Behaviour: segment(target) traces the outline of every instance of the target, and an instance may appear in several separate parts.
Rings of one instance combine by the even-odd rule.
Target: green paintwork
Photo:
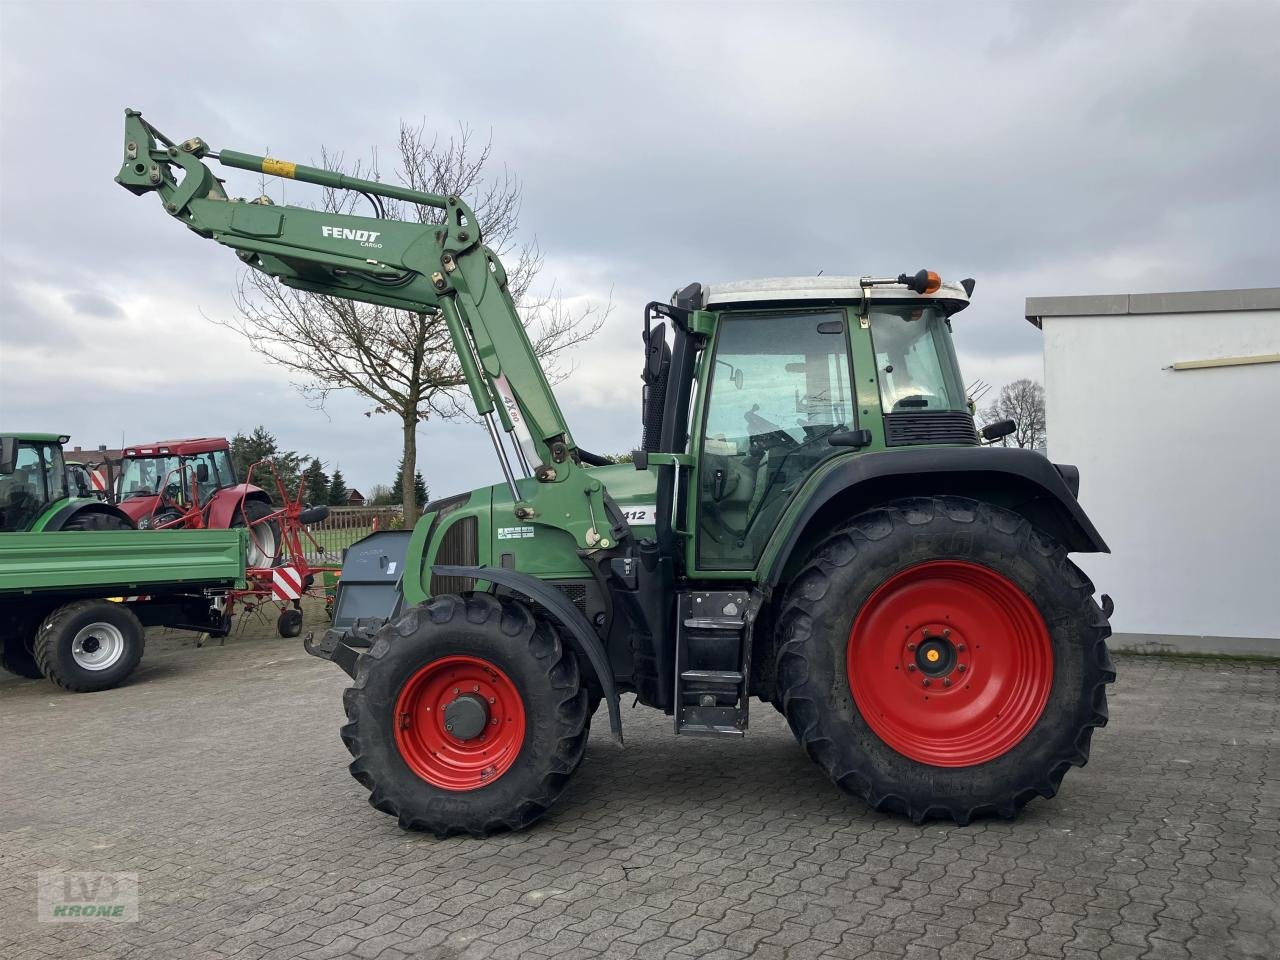
[[[429,194],[230,150],[219,154],[226,165],[317,184],[401,199],[443,211],[443,226],[328,213],[296,206],[230,200],[212,172],[200,159],[210,152],[198,138],[173,147],[135,111],[126,111],[124,160],[115,181],[136,193],[158,192],[167,212],[198,234],[235,249],[246,264],[298,289],[413,311],[442,312],[476,408],[483,416],[498,407],[503,426],[527,431],[528,455],[533,464],[552,468],[541,480],[519,480],[519,501],[511,505],[524,522],[566,531],[581,548],[611,546],[593,526],[591,512],[603,518],[600,487],[574,459],[574,442],[507,289],[505,270],[495,253],[483,244],[474,214],[462,199]],[[502,384],[510,384],[511,403],[504,402]]]
[[[126,594],[143,592],[155,586],[194,583],[233,586],[243,583],[246,548],[245,530],[226,530],[122,531],[11,533],[0,536],[0,594],[110,587]]]
[[[875,350],[860,298],[814,305],[814,310],[843,312],[855,428],[870,431],[870,445],[830,455],[782,504],[775,529],[751,569],[699,569],[692,531],[699,529],[700,458],[707,397],[721,322],[739,308],[758,314],[770,312],[768,304],[692,311],[688,327],[704,344],[697,371],[688,452],[649,455],[649,471],[638,471],[630,464],[588,469],[577,462],[574,441],[508,292],[505,270],[494,252],[484,245],[472,210],[462,201],[228,149],[214,155],[200,139],[173,145],[133,111],[126,111],[125,157],[116,181],[137,194],[157,192],[167,212],[198,234],[234,249],[243,262],[297,289],[418,312],[437,311],[443,316],[476,410],[522,448],[535,476],[517,477],[508,483],[474,491],[469,502],[435,524],[435,514],[424,515],[409,543],[409,567],[419,569],[404,578],[405,601],[419,604],[430,595],[431,568],[450,525],[473,516],[479,525],[478,563],[497,564],[509,553],[516,569],[547,579],[587,576],[578,551],[612,547],[604,496],[638,517],[654,506],[658,465],[674,465],[689,481],[686,515],[671,519],[684,544],[685,573],[703,579],[758,580],[784,542],[804,502],[821,477],[851,457],[886,449]],[[334,214],[272,202],[230,200],[204,158],[218,158],[224,166],[410,202],[443,211],[443,225]],[[652,536],[652,519],[633,523],[633,535]]]
[[[15,438],[16,440],[40,443],[62,443],[67,439],[67,435],[54,433],[32,432],[19,432],[7,431],[2,436]]]

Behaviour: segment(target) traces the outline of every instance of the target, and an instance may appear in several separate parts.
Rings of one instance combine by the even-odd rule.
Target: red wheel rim
[[[493,782],[511,768],[518,756],[524,740],[526,722],[522,698],[508,676],[489,661],[469,656],[457,655],[440,658],[419,669],[404,685],[396,701],[393,723],[396,745],[405,762],[415,774],[435,786],[452,791],[471,791]]]
[[[1005,754],[1024,738],[1042,714],[1053,683],[1053,655],[1048,631],[1038,609],[1021,589],[999,573],[978,564],[950,560],[924,562],[893,575],[874,591],[853,622],[847,652],[847,669],[852,693],[860,713],[875,733],[895,751],[921,763],[945,767],[963,767],[987,762]]]

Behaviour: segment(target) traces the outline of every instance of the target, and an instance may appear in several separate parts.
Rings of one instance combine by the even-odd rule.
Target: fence
[[[308,551],[308,560],[314,562],[335,562],[340,560],[343,550],[356,541],[374,531],[375,523],[378,530],[397,529],[403,527],[403,510],[399,507],[332,507],[328,518],[322,522],[309,525],[305,528],[323,553],[319,555],[310,541],[305,535],[301,538],[304,551]]]

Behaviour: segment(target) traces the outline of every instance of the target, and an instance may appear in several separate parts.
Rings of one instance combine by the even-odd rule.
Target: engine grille
[[[434,563],[439,564],[475,566],[478,562],[478,522],[475,516],[466,516],[455,521],[445,531]],[[436,595],[470,590],[474,587],[475,579],[468,577],[439,576],[433,574],[431,581],[431,594]]]
[[[585,584],[580,582],[559,582],[554,585],[561,591],[570,602],[574,604],[583,615],[587,616],[587,589]]]
[[[960,444],[977,445],[979,441],[973,418],[967,413],[952,411],[936,411],[916,413],[892,413],[884,415],[885,433],[885,442],[887,446],[922,444]]]

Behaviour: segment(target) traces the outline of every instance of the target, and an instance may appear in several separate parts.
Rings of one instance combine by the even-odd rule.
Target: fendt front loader
[[[344,697],[352,774],[403,827],[478,835],[530,825],[550,807],[582,759],[593,709],[603,700],[613,736],[621,743],[620,693],[671,715],[678,736],[743,737],[753,696],[780,709],[800,743],[839,787],[876,807],[916,819],[1012,815],[1034,796],[1053,797],[1068,767],[1085,764],[1093,728],[1105,725],[1109,626],[1091,583],[1067,555],[1108,549],[1077,501],[1078,472],[1031,451],[981,444],[950,339],[953,317],[968,305],[974,282],[944,283],[927,271],[895,278],[799,278],[687,287],[644,310],[643,441],[631,464],[609,465],[577,446],[508,292],[503,266],[464,201],[228,149],[216,154],[198,137],[176,145],[130,110],[118,183],[139,194],[156,191],[169,214],[200,235],[232,248],[245,264],[299,290],[442,316],[477,413],[493,441],[504,482],[428,504],[407,541],[388,549],[381,534],[349,550],[333,629],[307,647],[354,678]],[[366,194],[378,215],[372,218],[228,197],[205,158],[228,167]],[[385,219],[379,196],[441,211],[439,225]]]

